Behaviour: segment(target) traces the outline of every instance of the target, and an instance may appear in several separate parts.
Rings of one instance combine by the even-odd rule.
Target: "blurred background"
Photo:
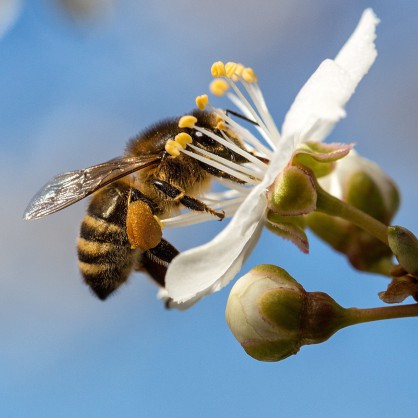
[[[269,106],[279,126],[296,93],[324,58],[333,58],[354,29],[364,8],[371,6],[382,21],[378,28],[378,59],[347,106],[348,117],[330,134],[329,141],[357,142],[360,153],[376,161],[399,183],[403,204],[394,222],[418,232],[417,210],[418,106],[418,3],[414,0],[397,2],[381,0],[338,2],[332,0],[198,1],[77,0],[0,0],[0,166],[2,231],[0,258],[0,416],[8,417],[265,416],[299,417],[304,416],[411,416],[417,411],[416,387],[418,371],[418,319],[404,319],[357,326],[340,331],[325,344],[303,347],[298,355],[279,363],[260,363],[246,355],[228,329],[223,316],[230,287],[207,298],[186,312],[167,311],[155,297],[156,289],[145,277],[137,274],[105,303],[96,299],[82,282],[78,271],[75,244],[86,201],[44,219],[25,223],[21,216],[32,195],[54,174],[100,163],[121,154],[128,139],[154,121],[191,110],[196,95],[207,91],[210,64],[217,59],[239,61],[255,68]],[[343,306],[372,307],[382,305],[376,294],[388,285],[385,278],[354,272],[343,257],[311,237],[311,256],[302,255],[295,247],[266,232],[242,272],[259,263],[275,263],[288,270],[309,291],[326,291]],[[206,241],[220,229],[219,223],[215,222],[167,233],[167,237],[181,250]]]

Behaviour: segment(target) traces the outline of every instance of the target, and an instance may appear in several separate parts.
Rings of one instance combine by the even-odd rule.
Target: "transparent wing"
[[[106,162],[81,170],[72,171],[58,175],[51,179],[32,199],[24,213],[24,219],[28,220],[42,217],[56,212],[75,203],[105,186],[129,174],[154,164],[160,161],[160,157],[153,155],[145,157],[119,157]]]

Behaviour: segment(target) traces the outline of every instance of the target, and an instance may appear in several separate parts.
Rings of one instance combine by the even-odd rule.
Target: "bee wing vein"
[[[103,163],[81,170],[77,170],[61,174],[54,177],[35,195],[29,204],[24,214],[26,220],[39,218],[56,212],[75,203],[107,185],[129,174],[154,164],[160,160],[158,156],[153,155],[145,157],[119,157]]]

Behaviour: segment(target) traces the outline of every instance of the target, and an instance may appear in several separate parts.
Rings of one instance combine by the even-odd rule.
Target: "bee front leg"
[[[196,211],[205,212],[209,213],[219,218],[219,220],[223,220],[226,214],[222,211],[216,211],[211,208],[201,201],[190,196],[184,194],[181,190],[174,186],[162,180],[155,179],[151,182],[157,189],[163,193],[168,197],[179,202],[189,209]]]

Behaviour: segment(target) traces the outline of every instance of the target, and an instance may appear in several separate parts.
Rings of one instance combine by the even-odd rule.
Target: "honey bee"
[[[215,177],[242,183],[242,181],[221,170],[183,153],[172,155],[167,151],[167,144],[173,137],[184,132],[190,136],[195,149],[205,151],[239,164],[248,162],[244,157],[199,131],[189,128],[179,128],[177,117],[159,122],[130,140],[123,156],[85,169],[73,171],[58,175],[52,179],[35,195],[25,211],[24,218],[28,220],[42,217],[54,213],[71,205],[88,196],[93,195],[82,223],[78,243],[79,268],[86,283],[101,300],[105,299],[127,280],[132,271],[141,271],[147,273],[160,286],[164,287],[166,272],[169,264],[178,253],[177,249],[162,237],[161,221],[182,208],[211,214],[222,220],[225,214],[212,209],[196,197],[210,186],[211,180]],[[192,114],[200,127],[220,135],[215,114],[207,111],[194,110]],[[229,130],[221,130],[228,140],[244,150],[244,143]]]

